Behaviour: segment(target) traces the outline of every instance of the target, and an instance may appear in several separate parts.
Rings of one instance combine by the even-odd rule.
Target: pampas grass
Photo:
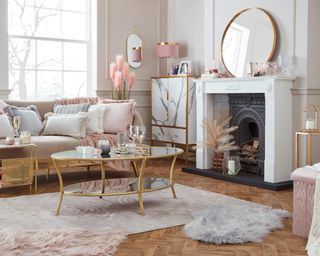
[[[207,132],[207,141],[204,142],[205,145],[213,149],[214,152],[217,153],[227,151],[237,150],[239,146],[235,145],[234,136],[230,134],[238,128],[237,126],[227,127],[231,119],[231,116],[229,116],[224,119],[220,120],[213,119],[215,120],[207,119],[205,119],[203,123],[203,127]]]

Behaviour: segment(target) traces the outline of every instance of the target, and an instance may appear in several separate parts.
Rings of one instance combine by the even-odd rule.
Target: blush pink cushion
[[[132,124],[133,120],[135,104],[134,102],[129,102],[125,103],[118,103],[102,104],[105,105],[105,110],[103,120],[103,127],[104,133],[116,133],[124,131],[127,131],[130,125]]]
[[[316,180],[320,172],[316,170],[310,166],[306,166],[301,168],[296,169],[291,175],[291,177],[294,183],[293,202],[293,234],[303,237],[308,238],[309,232],[311,226],[313,210],[314,200],[314,196]]]

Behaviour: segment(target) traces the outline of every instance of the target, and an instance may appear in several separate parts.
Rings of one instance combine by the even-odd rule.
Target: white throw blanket
[[[314,198],[314,202],[313,217],[309,235],[307,246],[306,248],[309,256],[319,256],[320,254],[320,174],[317,178],[315,191]],[[317,164],[313,166],[313,168],[319,171],[320,169],[320,164]]]

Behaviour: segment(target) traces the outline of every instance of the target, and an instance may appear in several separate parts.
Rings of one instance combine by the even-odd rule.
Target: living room
[[[320,177],[319,136],[320,85],[317,72],[320,65],[319,41],[320,1],[314,0],[135,0],[0,0],[0,250],[2,255],[242,255],[320,255]]]

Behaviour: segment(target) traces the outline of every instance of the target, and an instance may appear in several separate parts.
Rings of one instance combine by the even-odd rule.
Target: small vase
[[[224,159],[224,153],[222,152],[218,152],[214,154],[213,161],[213,169],[216,171],[222,172],[222,167]]]

